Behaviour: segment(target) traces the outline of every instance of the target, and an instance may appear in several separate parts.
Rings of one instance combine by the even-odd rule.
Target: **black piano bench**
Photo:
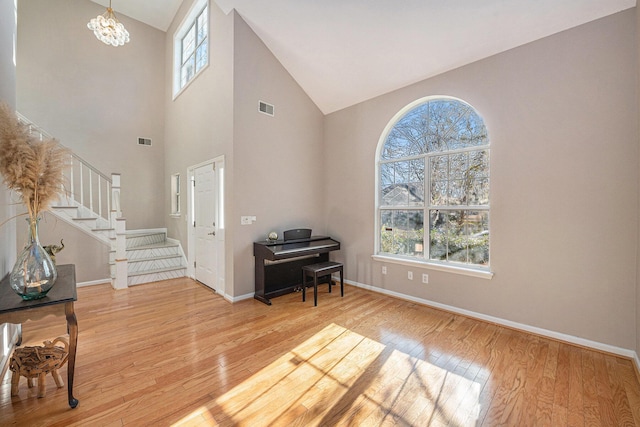
[[[329,276],[329,292],[331,292],[332,284],[330,275],[335,272],[339,272],[340,276],[340,284],[341,296],[344,296],[343,265],[342,263],[329,261],[308,265],[302,267],[303,273],[302,293],[303,297],[303,302],[306,301],[307,276],[311,276],[313,280],[314,294],[314,306],[317,306],[317,294],[318,280],[326,276]]]

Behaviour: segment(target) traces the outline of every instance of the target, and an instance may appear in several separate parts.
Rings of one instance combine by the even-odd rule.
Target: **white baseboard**
[[[228,295],[225,295],[225,299],[233,303],[244,300],[250,299],[254,297],[255,293],[250,293],[242,295],[236,297],[232,297]]]
[[[20,335],[21,325],[3,324],[0,327],[0,337],[3,340],[5,348],[0,348],[0,378],[4,378],[6,373],[9,368],[10,361],[9,356],[11,355]]]
[[[345,280],[345,283],[364,289],[410,301],[473,318],[493,323],[510,328],[519,330],[577,345],[594,349],[605,352],[622,356],[634,361],[640,375],[640,360],[637,353],[633,350],[626,349],[557,332],[499,318],[463,309],[408,295],[348,280]]]
[[[96,280],[90,281],[80,282],[76,283],[76,287],[81,287],[97,285],[106,284],[111,284],[111,279],[109,278],[107,279]]]

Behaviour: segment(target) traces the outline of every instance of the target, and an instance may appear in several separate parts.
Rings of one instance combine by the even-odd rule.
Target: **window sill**
[[[175,101],[196,79],[198,77],[209,67],[209,63],[207,62],[202,68],[195,73],[193,77],[174,93],[172,101]],[[174,74],[180,72],[174,69]]]
[[[440,264],[424,261],[409,259],[404,259],[390,256],[380,255],[372,255],[372,259],[377,261],[397,264],[434,270],[463,275],[481,278],[491,280],[494,274],[494,273],[490,271],[464,267]]]

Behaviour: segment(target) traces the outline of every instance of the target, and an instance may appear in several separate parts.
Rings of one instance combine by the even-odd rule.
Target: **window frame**
[[[414,101],[404,107],[394,115],[385,127],[378,142],[375,159],[375,175],[374,248],[372,257],[375,261],[394,263],[413,267],[426,268],[488,279],[494,277],[491,268],[491,256],[487,265],[454,262],[429,259],[428,248],[430,244],[429,232],[430,228],[430,211],[434,209],[431,199],[429,162],[431,157],[467,152],[481,151],[486,150],[490,153],[491,144],[489,138],[486,145],[460,148],[393,159],[381,159],[388,136],[401,119],[411,111],[426,103],[441,100],[448,100],[460,102],[470,107],[479,115],[478,111],[466,101],[454,97],[442,95],[435,95],[421,98]],[[409,160],[420,159],[424,160],[424,179],[423,183],[424,203],[419,206],[402,205],[382,206],[381,193],[381,164]],[[423,244],[425,248],[422,257],[381,252],[381,215],[384,210],[400,210],[404,211],[415,210],[423,213],[424,240]],[[489,215],[489,230],[490,228],[490,206],[491,202],[489,197],[489,203],[485,205],[451,205],[441,206],[442,210],[486,211]],[[491,168],[489,159],[489,172]],[[491,244],[489,250],[491,254]]]
[[[189,87],[192,82],[209,66],[210,60],[211,31],[210,30],[210,9],[209,0],[196,0],[174,34],[173,39],[173,101]],[[183,40],[194,27],[194,47],[193,52],[189,57],[193,57],[194,67],[194,74],[186,81],[182,83],[182,67],[188,62],[183,59]],[[206,35],[199,44],[198,42],[198,19],[206,12]],[[206,61],[199,69],[197,65],[197,55],[198,49],[206,39]]]
[[[171,175],[170,183],[170,187],[171,198],[170,207],[171,211],[170,216],[175,217],[181,217],[181,203],[180,180],[180,173],[175,173]]]

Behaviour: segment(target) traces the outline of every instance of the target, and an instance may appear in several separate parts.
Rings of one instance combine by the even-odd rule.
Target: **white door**
[[[193,203],[193,221],[194,253],[195,279],[220,293],[219,284],[222,280],[218,280],[220,275],[218,245],[218,196],[215,163],[209,163],[198,167],[194,170]]]

